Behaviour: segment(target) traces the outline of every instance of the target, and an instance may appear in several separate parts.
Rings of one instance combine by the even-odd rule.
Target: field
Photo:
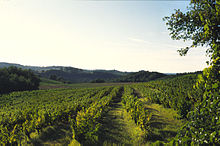
[[[22,145],[26,144],[35,145],[77,145],[81,144],[86,145],[130,145],[134,144],[149,145],[160,142],[167,142],[174,138],[186,121],[186,115],[200,99],[197,98],[203,93],[199,90],[192,90],[193,86],[196,81],[196,75],[186,75],[173,78],[143,83],[127,84],[70,84],[60,86],[69,88],[48,89],[31,91],[15,92],[0,96],[0,144],[9,144]],[[41,87],[61,85],[61,83],[48,81],[41,84]]]
[[[99,87],[112,86],[123,85],[132,84],[136,84],[134,83],[78,83],[66,84],[62,82],[57,81],[48,79],[46,78],[41,78],[40,87],[38,88],[43,89],[47,89],[62,88],[88,88]]]

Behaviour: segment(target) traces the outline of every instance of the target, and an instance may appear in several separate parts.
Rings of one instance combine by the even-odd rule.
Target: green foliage
[[[149,122],[151,118],[151,114],[145,109],[143,102],[136,97],[134,96],[134,92],[131,87],[127,86],[125,86],[124,91],[124,93],[122,97],[122,102],[125,108],[137,125],[141,127],[146,133],[147,130],[151,130],[149,128],[148,122]]]
[[[0,69],[0,94],[7,93],[14,91],[35,90],[38,89],[39,84],[40,80],[34,73],[29,70],[24,70],[14,67],[8,67],[10,68],[6,68]]]
[[[62,82],[49,79],[45,78],[42,78],[41,76],[40,81],[41,79],[40,85],[51,85],[64,84]]]
[[[150,101],[154,103],[161,104],[165,107],[172,108],[178,111],[178,112],[182,118],[187,118],[187,116],[188,112],[192,110],[194,107],[194,105],[202,100],[202,98],[197,97],[201,97],[204,91],[201,89],[193,89],[193,85],[195,84],[197,79],[197,75],[193,74],[188,74],[190,75],[179,76],[170,79],[154,81],[146,83],[141,84],[137,84],[134,88],[138,90],[141,94],[142,97],[145,97]]]
[[[8,95],[4,95],[0,97],[0,144],[17,144],[23,141],[30,141],[31,137],[30,136],[31,133],[36,131],[40,133],[42,129],[48,126],[57,124],[61,122],[67,124],[75,120],[78,111],[79,111],[90,106],[92,103],[109,94],[112,88],[108,88],[86,89],[70,89],[48,90],[43,90],[35,91],[27,92],[29,91],[21,92],[14,92]]]
[[[168,29],[169,31],[170,29],[170,34],[172,39],[179,40],[181,39],[185,41],[188,40],[192,40],[192,45],[182,49],[178,51],[182,55],[186,55],[189,49],[193,47],[202,46],[206,45],[211,47],[207,49],[207,53],[211,53],[211,55],[216,57],[219,56],[219,52],[216,51],[217,48],[220,49],[216,46],[218,42],[219,44],[219,35],[220,13],[220,7],[219,0],[191,0],[190,6],[188,7],[188,11],[185,13],[181,12],[179,9],[174,11],[176,12],[169,17],[165,17],[164,20],[167,21]]]
[[[199,82],[198,80],[197,88],[205,87],[205,91],[203,97],[203,101],[200,102],[193,111],[189,113],[188,117],[189,121],[180,131],[177,137],[178,142],[186,144],[186,143],[191,144],[189,143],[198,144],[207,144],[216,145],[220,144],[220,108],[219,110],[220,104],[220,83],[219,79],[220,69],[219,65],[220,63],[220,57],[217,58],[217,59],[213,61],[213,66],[209,67],[208,69],[204,69],[203,74],[200,78]]]
[[[204,71],[200,76],[200,81],[196,82],[196,75],[191,74],[164,80],[159,80],[145,83],[141,83],[129,85],[125,85],[123,88],[117,87],[88,88],[74,89],[62,89],[14,92],[10,94],[0,96],[0,144],[4,145],[15,144],[26,144],[32,140],[31,133],[42,133],[42,129],[62,123],[71,127],[72,133],[72,137],[75,142],[80,142],[81,144],[90,145],[98,144],[101,133],[102,126],[102,119],[104,115],[108,110],[113,98],[117,96],[117,99],[121,99],[122,104],[136,124],[141,127],[145,134],[145,139],[152,132],[151,121],[154,118],[146,108],[146,104],[152,102],[161,104],[165,107],[170,107],[176,109],[181,116],[189,120],[189,121],[180,131],[175,139],[169,143],[159,142],[154,143],[158,145],[199,144],[219,144],[219,121],[220,113],[219,108],[220,104],[219,99],[219,80],[214,78],[219,71],[219,66],[213,66]],[[213,80],[207,80],[211,75]],[[197,83],[197,88],[192,87]],[[213,63],[219,63],[218,59]],[[122,89],[124,91],[121,98]]]
[[[97,70],[91,71],[79,69],[74,68],[70,67],[62,67],[59,69],[53,70],[49,70],[39,73],[42,77],[51,78],[51,77],[56,80],[64,81],[68,81],[74,83],[84,83],[93,81],[98,79],[105,80],[110,80],[118,78],[122,76],[121,74],[116,74],[115,72],[107,71],[99,71]]]
[[[105,83],[105,80],[101,79],[98,79],[91,81],[91,83]]]
[[[220,119],[219,121],[220,113],[219,109],[220,103],[220,97],[219,99],[220,91],[220,41],[219,43],[220,37],[220,4],[219,0],[191,0],[190,6],[185,14],[180,11],[181,10],[176,10],[175,14],[173,14],[169,17],[165,17],[165,20],[167,20],[168,29],[171,31],[170,36],[174,39],[192,40],[192,45],[183,49],[179,50],[181,55],[185,55],[190,48],[205,45],[209,47],[206,51],[210,57],[210,68],[204,69],[203,73],[200,77],[196,87],[204,90],[201,102],[199,102],[192,112],[189,113],[188,116],[189,121],[180,131],[176,139],[179,144],[196,145],[220,145]]]
[[[119,87],[115,87],[108,95],[103,97],[100,100],[96,100],[88,109],[84,108],[80,111],[77,114],[76,119],[76,123],[74,122],[70,124],[74,125],[72,127],[74,132],[73,137],[74,138],[78,141],[83,144],[95,144],[98,142],[99,132],[102,125],[101,124],[101,119],[106,112],[108,111],[108,107],[110,103],[112,100],[112,98],[116,96],[120,89]]]
[[[140,72],[131,73],[116,80],[118,82],[145,82],[157,79],[163,77],[167,76],[166,75],[161,73],[156,72],[142,71],[138,71]]]

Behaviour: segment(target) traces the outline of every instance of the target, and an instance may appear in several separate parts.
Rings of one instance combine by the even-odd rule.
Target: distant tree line
[[[103,79],[98,79],[91,81],[91,83],[103,83],[107,82]]]
[[[122,75],[118,75],[111,72],[103,71],[92,71],[94,72],[85,71],[78,69],[77,70],[73,68],[64,68],[61,70],[48,70],[40,73],[39,75],[42,77],[58,81],[67,82],[75,83],[79,83],[92,82],[98,79],[101,79],[106,81],[118,78],[122,77],[120,76]]]
[[[142,71],[138,71],[140,72],[131,73],[116,80],[115,82],[146,82],[157,79],[161,78],[166,76],[167,75],[160,73],[156,72]]]
[[[49,79],[56,81],[62,82],[66,84],[70,84],[71,82],[63,79],[61,76],[57,76],[56,74],[51,74],[49,77]]]
[[[30,70],[25,70],[15,67],[7,67],[9,68],[4,68],[0,69],[0,94],[8,93],[14,91],[35,90],[38,89],[40,81],[40,79]]]
[[[176,74],[177,76],[190,74],[202,74],[202,71],[198,71],[194,72],[190,72],[178,73]]]

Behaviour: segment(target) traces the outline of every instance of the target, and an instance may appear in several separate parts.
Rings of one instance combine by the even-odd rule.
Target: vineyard
[[[16,145],[31,144],[35,145],[40,144],[70,144],[75,145],[79,144],[88,145],[102,145],[115,143],[116,144],[151,144],[161,142],[168,142],[176,137],[179,130],[188,119],[187,114],[204,99],[200,98],[204,92],[200,89],[194,89],[193,86],[196,82],[197,75],[186,75],[173,78],[129,85],[122,85],[91,88],[55,89],[30,91],[14,92],[0,96],[0,141],[1,145],[5,145],[12,144]]]

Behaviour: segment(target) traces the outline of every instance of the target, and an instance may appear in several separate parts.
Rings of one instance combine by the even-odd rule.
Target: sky
[[[164,73],[172,73],[189,72],[201,70],[207,67],[206,62],[208,59],[205,54],[205,48],[199,48],[191,49],[186,57],[182,57],[178,54],[177,50],[190,44],[190,42],[176,41],[171,39],[165,23],[162,18],[166,16],[170,16],[174,11],[174,9],[180,9],[185,12],[189,1],[152,1],[148,0],[144,1],[137,1],[123,0],[121,1],[111,0],[33,0],[0,0],[0,62],[18,63],[23,65],[42,66],[70,66],[85,69],[103,69],[110,70],[115,69],[121,71],[137,71],[141,70],[152,71],[156,71]]]

